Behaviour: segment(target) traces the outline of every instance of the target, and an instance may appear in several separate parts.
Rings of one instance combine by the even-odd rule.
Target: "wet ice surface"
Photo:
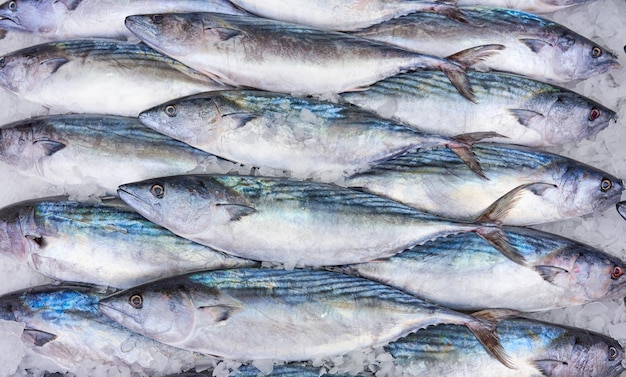
[[[571,84],[566,87],[589,97],[618,112],[619,119],[593,139],[551,150],[602,169],[621,178],[626,178],[626,88],[622,85],[626,80],[626,55],[623,48],[626,43],[626,2],[622,0],[599,0],[588,5],[567,9],[547,16],[610,49],[618,55],[623,68],[580,82]],[[590,244],[626,260],[626,222],[617,213],[613,207],[601,213],[552,224],[543,225],[538,228]],[[626,307],[623,300],[616,299],[592,303],[582,306],[536,314],[534,317],[558,323],[585,328],[607,334],[626,344]],[[37,374],[44,370],[59,371],[51,363],[27,350],[18,337],[23,325],[0,321],[0,375],[26,375],[25,369],[36,367],[30,371]],[[2,185],[0,197],[0,207],[26,199],[69,193],[77,197],[84,197],[94,194],[94,188],[84,189],[76,187],[56,187],[36,178],[25,177],[0,162],[0,174]],[[393,368],[390,363],[390,356],[378,349],[367,353],[356,352],[329,360],[314,360],[313,365],[325,368],[331,372],[357,372],[367,365],[379,365],[379,375],[390,375]],[[0,256],[0,276],[4,277],[0,286],[0,294],[48,282],[46,278],[4,256]],[[56,113],[55,109],[47,109],[39,105],[20,100],[10,93],[0,88],[0,123],[3,124],[36,115]],[[0,41],[0,54],[42,42],[42,39],[9,32],[6,38]],[[114,376],[130,374],[130,369],[106,367],[83,363],[83,370],[91,370],[90,375]],[[236,361],[227,361],[217,365],[215,375],[227,375],[230,368],[236,368],[240,363]],[[267,361],[256,361],[259,369],[268,370],[271,363]],[[206,369],[209,365],[199,367]]]

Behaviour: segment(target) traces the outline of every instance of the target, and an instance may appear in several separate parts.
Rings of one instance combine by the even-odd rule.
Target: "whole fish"
[[[456,6],[456,0],[371,0],[365,2],[361,0],[304,0],[296,1],[292,0],[287,2],[278,0],[257,1],[253,0],[230,0],[236,5],[254,14],[267,18],[304,25],[325,30],[350,31],[374,25],[399,16],[418,11],[432,11],[439,12],[453,18],[462,20],[462,16]]]
[[[505,46],[503,50],[484,59],[472,68],[494,70],[515,73],[543,81],[562,82],[588,78],[620,67],[615,54],[603,47],[555,22],[531,14],[503,8],[469,8],[463,8],[463,14],[469,22],[462,23],[433,12],[419,12],[387,21],[355,33],[358,36],[392,44],[412,51],[453,58],[454,54],[473,47],[494,44]]]
[[[135,116],[141,111],[170,99],[202,92],[226,88],[225,86],[174,60],[159,53],[144,45],[102,40],[71,40],[73,41],[53,42],[25,48],[0,57],[0,86],[24,99],[69,112]]]
[[[461,232],[475,232],[492,243],[508,257],[523,264],[523,258],[506,244],[498,227],[488,223],[462,223],[443,219],[378,196],[339,187],[334,185],[278,178],[212,175],[188,175],[154,179],[119,186],[118,193],[123,200],[145,217],[181,236],[234,255],[250,259],[284,263],[289,266],[299,265],[318,266],[358,263],[392,255],[433,238]],[[481,215],[481,220],[498,221],[488,213]],[[502,212],[500,207],[494,213]]]
[[[390,344],[384,348],[394,356],[396,366],[402,368],[403,376],[425,377],[431,376],[482,377],[616,377],[626,369],[622,364],[624,357],[623,347],[615,340],[607,336],[586,330],[545,323],[526,319],[505,319],[497,324],[497,332],[506,351],[514,361],[516,369],[506,368],[489,356],[471,334],[463,327],[455,325],[440,325],[422,330]]]
[[[490,336],[493,323],[482,318],[456,312],[434,305],[398,290],[369,280],[327,271],[259,269],[254,268],[198,272],[156,281],[113,294],[100,300],[99,307],[101,312],[129,329],[169,345],[221,357],[242,360],[272,359],[294,361],[341,354],[351,351],[384,344],[422,328],[439,323],[452,323],[467,326],[493,355],[510,367],[507,355],[502,353],[497,338]]]
[[[483,133],[463,135],[453,138],[424,133],[398,123],[381,118],[372,113],[352,106],[270,92],[237,90],[213,92],[170,101],[140,113],[139,120],[146,126],[200,149],[227,159],[245,164],[291,171],[296,176],[302,178],[321,175],[326,181],[365,169],[376,163],[401,154],[411,149],[444,146],[449,148],[479,176],[484,178],[479,164],[471,151],[471,143],[482,138],[498,135],[494,133]]]
[[[151,280],[194,270],[252,266],[255,262],[232,257],[174,235],[169,231],[146,220],[118,199],[95,203],[45,199],[12,205],[0,210],[0,252],[25,263],[39,272],[51,278],[62,281],[77,281],[121,288],[126,288]]]
[[[112,292],[87,286],[74,284],[65,284],[35,287],[0,297],[0,319],[11,321],[24,322],[26,326],[22,337],[24,342],[30,345],[33,351],[53,361],[63,368],[77,375],[93,375],[93,370],[84,370],[89,362],[111,367],[126,367],[143,376],[151,376],[179,372],[178,368],[189,369],[198,363],[207,361],[207,357],[160,343],[126,329],[99,312],[97,300]]]
[[[563,237],[527,228],[504,227],[503,230],[510,244],[522,253],[527,262],[526,266],[514,263],[479,237],[472,234],[458,234],[436,239],[385,259],[346,267],[343,271],[393,286],[432,302],[457,310],[481,310],[487,308],[505,308],[523,311],[535,311],[574,306],[605,298],[623,297],[626,292],[625,262],[594,248]]]
[[[125,17],[134,14],[178,12],[216,12],[234,14],[246,14],[226,0],[177,0],[173,2],[165,0],[128,0],[124,1],[114,0],[9,0],[0,5],[0,28],[16,31],[41,35],[53,39],[92,38],[126,39],[132,36],[124,24]]]
[[[476,101],[471,103],[461,96],[441,72],[425,70],[402,74],[380,81],[363,91],[345,93],[341,95],[344,100],[388,118],[392,118],[423,131],[451,136],[465,133],[495,131],[508,138],[498,138],[489,141],[536,146],[548,146],[574,142],[595,135],[609,125],[610,120],[615,119],[616,113],[594,101],[569,90],[519,76],[501,73],[485,73],[472,71],[467,73]]]
[[[411,52],[382,43],[336,32],[321,31],[300,25],[246,16],[237,16],[213,13],[190,13],[186,14],[161,14],[128,16],[125,25],[146,44],[226,84],[286,93],[315,94],[335,93],[357,89],[401,72],[426,68],[442,70],[458,90],[467,98],[472,98],[463,67],[459,64],[448,60]],[[473,60],[466,56],[463,60]]]
[[[170,174],[181,174],[193,171],[208,172],[223,172],[223,166],[235,165],[158,133],[144,126],[134,118],[91,115],[58,115],[18,121],[0,128],[0,161],[5,163],[26,174],[40,177],[57,185],[74,185],[88,183],[94,183],[109,190],[116,190],[117,186],[129,180],[145,179]]]
[[[486,143],[472,147],[488,180],[477,177],[458,161],[456,155],[444,149],[425,150],[406,154],[377,165],[368,171],[354,175],[341,184],[357,188],[393,199],[424,211],[445,217],[463,220],[475,219],[496,201],[508,210],[500,216],[499,221],[511,225],[530,225],[566,219],[604,210],[618,202],[624,189],[622,180],[608,173],[569,158],[520,146],[491,144]]]

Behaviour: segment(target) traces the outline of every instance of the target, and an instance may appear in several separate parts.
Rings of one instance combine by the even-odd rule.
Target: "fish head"
[[[66,1],[40,0],[11,0],[0,5],[0,28],[4,29],[30,33],[47,34],[55,31],[61,16],[67,9],[63,4]]]
[[[0,252],[19,261],[26,262],[30,253],[40,247],[34,239],[27,237],[22,226],[24,220],[28,218],[28,208],[17,206],[9,206],[0,210]]]
[[[34,46],[5,55],[0,57],[0,86],[14,93],[19,94],[27,93],[35,90],[38,84],[50,77],[52,75],[69,60],[54,44],[40,46]]]
[[[39,163],[48,156],[51,156],[65,147],[67,143],[61,136],[54,132],[53,127],[43,118],[21,121],[6,126],[0,129],[0,161],[1,161],[21,171],[30,171],[35,174]]]

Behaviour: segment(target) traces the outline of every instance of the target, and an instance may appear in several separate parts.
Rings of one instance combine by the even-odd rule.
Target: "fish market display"
[[[110,0],[10,0],[3,3],[0,7],[0,28],[4,29],[41,35],[53,39],[84,38],[95,38],[126,39],[132,36],[124,24],[124,17],[135,14],[170,12],[216,12],[234,14],[246,14],[225,0],[130,0],[124,1]]]
[[[386,259],[345,267],[344,271],[393,286],[427,300],[453,309],[466,311],[490,308],[506,308],[524,311],[536,311],[578,305],[608,297],[622,298],[626,293],[626,279],[623,275],[626,267],[623,261],[597,249],[563,237],[527,228],[503,227],[508,242],[525,257],[527,265],[515,264],[478,236],[470,233],[458,234],[436,239]]]
[[[10,53],[0,57],[0,86],[24,99],[51,107],[56,107],[63,111],[128,116],[135,116],[141,111],[170,99],[201,92],[227,88],[225,86],[212,80],[192,69],[143,45],[101,40],[71,40],[73,41],[52,42],[30,47]]]
[[[100,311],[129,329],[170,345],[222,357],[245,360],[276,359],[289,361],[306,360],[316,357],[345,353],[356,349],[384,344],[421,328],[440,323],[452,323],[465,325],[492,354],[508,365],[508,356],[502,353],[497,339],[491,333],[493,324],[486,320],[442,308],[387,286],[364,279],[326,271],[257,269],[252,268],[198,272],[152,282],[117,293],[99,300]]]
[[[230,163],[149,129],[133,118],[91,115],[58,115],[18,121],[0,128],[0,160],[27,174],[40,177],[53,183],[61,185],[73,185],[90,182],[112,191],[116,190],[118,185],[133,179],[143,179],[170,174],[181,174],[193,171],[200,172],[219,172]]]
[[[515,75],[491,72],[468,72],[467,76],[474,94],[475,102],[471,102],[462,97],[441,72],[425,70],[402,74],[379,81],[366,90],[345,93],[341,95],[344,100],[388,118],[392,117],[405,124],[414,126],[422,131],[451,136],[473,132],[495,132],[507,137],[488,140],[493,141],[540,147],[569,143],[593,136],[608,126],[610,121],[616,118],[615,112],[590,99],[566,89]]]
[[[25,263],[44,275],[60,281],[75,281],[98,284],[120,288],[126,288],[151,280],[194,270],[232,267],[253,266],[254,262],[228,256],[206,247],[176,236],[167,230],[146,220],[119,200],[110,200],[99,203],[81,202],[62,200],[39,200],[6,207],[0,210],[0,251]]]
[[[527,13],[500,8],[468,8],[463,8],[463,14],[469,22],[459,22],[434,12],[419,12],[387,21],[355,33],[361,37],[388,43],[413,51],[432,54],[436,56],[447,57],[473,47],[494,44],[502,45],[506,47],[497,53],[487,57],[473,68],[496,70],[520,74],[542,81],[563,82],[587,78],[604,73],[620,66],[614,53],[586,38],[552,21]]]
[[[517,9],[523,11],[539,13],[553,12],[554,11],[575,5],[589,3],[596,0],[458,0],[457,4],[462,7],[471,6],[484,6],[506,8]]]
[[[415,148],[448,147],[478,176],[484,177],[478,163],[470,149],[472,142],[498,134],[486,133],[462,135],[452,138],[423,133],[352,106],[268,92],[254,91],[219,91],[171,101],[141,113],[139,119],[144,125],[203,150],[227,159],[254,166],[288,170],[298,177],[322,177],[327,180],[359,171]]]
[[[371,170],[352,176],[341,184],[348,186],[361,188],[373,193],[385,196],[419,209],[439,216],[464,220],[473,220],[498,200],[508,210],[498,219],[503,223],[511,225],[528,225],[556,221],[604,210],[618,202],[624,189],[622,180],[608,173],[569,158],[520,146],[489,144],[485,143],[472,147],[488,181],[476,176],[453,154],[444,149],[425,150],[403,155],[375,166]]]
[[[514,362],[516,369],[506,368],[483,351],[482,347],[464,327],[453,325],[440,325],[422,330],[390,344],[385,347],[394,357],[398,366],[403,368],[403,376],[425,377],[430,376],[499,377],[535,377],[552,376],[570,377],[579,376],[616,377],[626,369],[622,364],[624,357],[623,347],[615,340],[607,336],[581,329],[571,328],[523,319],[507,319],[498,323],[496,330],[506,351]]]
[[[442,70],[454,85],[465,97],[472,98],[463,67],[455,62],[431,56],[414,53],[374,41],[362,39],[341,33],[322,31],[299,25],[247,16],[236,16],[213,13],[188,13],[190,14],[140,15],[126,17],[126,26],[145,43],[159,51],[227,84],[287,93],[315,94],[336,93],[360,88],[401,72],[426,68]],[[472,61],[471,56],[463,58]]]
[[[122,185],[117,192],[121,199],[147,218],[181,236],[231,254],[250,259],[283,263],[289,266],[321,266],[363,262],[395,254],[407,248],[434,238],[461,232],[475,232],[495,246],[508,257],[522,264],[523,258],[505,242],[498,227],[491,222],[496,221],[491,212],[480,215],[482,223],[456,222],[428,214],[378,196],[326,184],[280,178],[218,175],[187,175],[160,178]],[[499,206],[494,212],[503,211]]]

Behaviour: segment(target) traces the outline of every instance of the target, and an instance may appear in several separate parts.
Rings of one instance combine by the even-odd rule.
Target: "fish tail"
[[[477,46],[460,51],[445,58],[457,62],[465,68],[468,68],[498,53],[506,47],[500,44],[489,44],[487,45]]]
[[[488,180],[481,167],[478,159],[472,149],[472,145],[477,142],[486,138],[503,137],[502,135],[494,132],[476,132],[474,133],[469,133],[455,136],[453,139],[458,142],[458,144],[448,145],[451,151],[455,153],[475,174],[484,179]]]
[[[440,66],[440,68],[448,78],[452,84],[457,90],[461,95],[472,102],[477,103],[474,93],[464,68],[459,64],[449,61],[448,60],[449,64],[444,64]]]
[[[465,324],[467,327],[484,347],[486,351],[508,368],[517,369],[509,355],[506,353],[496,332],[497,321],[494,320],[488,317],[483,317],[480,312],[472,315],[472,319]]]

